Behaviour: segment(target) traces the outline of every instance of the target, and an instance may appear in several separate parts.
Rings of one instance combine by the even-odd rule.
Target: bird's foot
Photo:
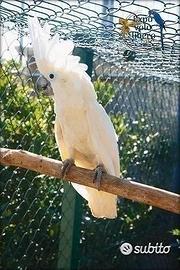
[[[99,189],[100,191],[100,187],[103,173],[107,173],[103,164],[99,164],[95,169],[95,174],[93,179],[93,183],[96,183],[98,191]]]
[[[64,178],[67,174],[72,166],[76,165],[75,164],[73,159],[67,159],[63,161],[63,164],[61,174],[62,176],[60,177]]]

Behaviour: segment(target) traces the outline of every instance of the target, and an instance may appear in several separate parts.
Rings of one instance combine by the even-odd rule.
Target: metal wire
[[[0,144],[3,147],[22,149],[59,159],[59,154],[55,141],[53,131],[54,117],[52,100],[40,93],[42,87],[46,88],[48,94],[52,90],[37,69],[28,34],[27,23],[27,17],[37,15],[43,25],[47,20],[52,27],[52,32],[58,32],[61,38],[74,40],[76,47],[90,48],[94,54],[92,79],[100,102],[105,108],[112,120],[119,138],[119,143],[121,170],[124,176],[133,178],[140,182],[172,190],[176,188],[177,180],[174,174],[177,164],[178,98],[179,79],[178,74],[179,48],[178,9],[179,5],[177,1],[139,1],[135,0],[117,1],[93,1],[89,0],[75,1],[6,1],[2,0],[0,5],[2,45],[1,51],[0,84],[0,127],[1,131]],[[69,260],[58,246],[62,243],[73,250],[66,232],[62,232],[61,224],[64,219],[68,231],[70,222],[68,212],[74,207],[70,193],[70,188],[64,192],[64,185],[61,181],[18,168],[9,168],[0,166],[0,182],[1,203],[0,210],[1,226],[1,269],[57,269],[57,262]],[[176,237],[168,232],[177,227],[174,221],[170,222],[172,215],[118,198],[118,219],[111,221],[93,219],[84,200],[80,220],[79,251],[75,259],[78,263],[78,269],[145,269],[148,264],[151,269],[171,269],[173,264],[174,269],[178,269]],[[150,30],[142,30],[141,33],[155,34],[155,39],[151,44],[145,40],[131,39],[131,34],[135,29],[130,27],[130,33],[124,34],[119,19],[134,22],[134,18],[149,18],[148,11],[154,9],[164,18],[166,28],[163,32],[164,50],[162,46],[159,26],[153,18],[146,25],[150,25]],[[134,244],[160,243],[165,239],[166,244],[173,246],[170,256],[161,258],[156,255],[139,257],[132,254],[127,260],[119,251],[120,244],[124,241]],[[63,202],[66,198],[68,210],[64,213]]]
[[[178,29],[179,19],[178,10],[179,4],[175,1],[135,1],[108,1],[114,3],[110,8],[102,5],[101,1],[89,1],[84,1],[17,1],[12,4],[14,8],[11,8],[11,3],[7,1],[2,1],[1,8],[1,21],[5,27],[20,29],[26,33],[27,17],[34,14],[40,17],[43,21],[49,21],[52,26],[52,31],[57,32],[63,38],[69,38],[75,41],[77,46],[91,47],[98,52],[101,51],[107,61],[111,61],[120,67],[120,71],[126,68],[126,72],[134,72],[140,74],[155,75],[177,80],[178,76],[179,39],[179,27]],[[146,22],[148,19],[148,11],[154,8],[155,6],[161,16],[165,18],[165,23],[166,29],[163,34],[164,44],[164,51],[161,50],[160,33],[157,23],[153,20],[140,26],[149,26],[151,30],[143,31],[142,33],[150,34],[155,36],[154,44],[152,45],[152,41],[144,41],[146,45],[141,44],[131,40],[128,36],[124,37],[123,33],[121,30],[122,26],[119,23],[119,18],[125,19],[128,18],[132,19],[138,16]],[[137,53],[134,61],[127,62],[127,58],[123,55],[125,50],[129,48]]]

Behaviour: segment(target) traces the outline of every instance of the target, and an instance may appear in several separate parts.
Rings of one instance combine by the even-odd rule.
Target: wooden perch
[[[139,202],[157,207],[171,212],[179,214],[180,212],[180,195],[164,190],[125,179],[112,176],[107,174],[103,174],[100,190],[115,194],[122,197]],[[62,162],[36,154],[21,150],[13,150],[4,148],[0,148],[0,164],[7,166],[14,166],[23,168],[38,172],[38,173],[47,175],[52,176],[57,178],[61,178]],[[94,175],[93,171],[78,167],[73,166],[68,173],[65,180],[91,187],[96,189],[96,185],[92,181]]]

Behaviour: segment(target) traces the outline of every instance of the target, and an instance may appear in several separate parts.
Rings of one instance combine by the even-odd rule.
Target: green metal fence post
[[[64,182],[64,191],[62,203],[62,217],[60,225],[60,233],[59,248],[58,257],[57,270],[70,270],[78,268],[79,252],[80,234],[81,225],[82,211],[82,202],[83,202],[82,198],[74,189],[68,182]],[[93,54],[92,50],[85,48],[81,48],[79,47],[75,49],[73,54],[80,56],[81,62],[87,64],[88,68],[87,72],[91,77],[92,73]]]

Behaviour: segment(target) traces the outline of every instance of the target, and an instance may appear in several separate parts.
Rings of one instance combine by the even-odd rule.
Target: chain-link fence
[[[81,61],[86,63],[97,93],[98,99],[111,117],[119,139],[120,162],[123,175],[144,183],[177,192],[178,128],[178,60],[179,52],[178,1],[89,1],[21,1],[1,1],[1,42],[0,91],[0,147],[26,150],[49,157],[61,159],[55,142],[53,127],[54,123],[53,100],[43,93],[51,94],[51,86],[38,72],[29,39],[27,24],[27,17],[37,15],[43,25],[46,20],[52,27],[52,33],[57,32],[64,39],[73,39],[77,47],[74,53],[81,56]],[[73,189],[70,185],[56,179],[19,168],[0,166],[0,180],[1,204],[0,208],[1,226],[1,269],[143,269],[178,269],[178,225],[175,215],[141,204],[129,201],[122,198],[118,198],[118,218],[114,220],[105,220],[93,218],[86,203]],[[169,254],[133,254],[126,256],[121,253],[119,247],[124,241],[135,245],[146,246],[150,243],[161,243],[172,246]],[[154,17],[148,14],[154,7],[165,21],[165,28],[162,32]]]

